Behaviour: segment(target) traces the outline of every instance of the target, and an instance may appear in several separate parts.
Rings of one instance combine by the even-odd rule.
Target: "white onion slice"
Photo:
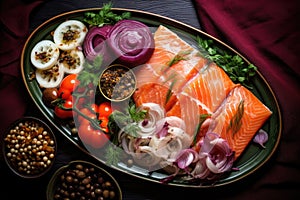
[[[74,49],[79,46],[81,46],[83,42],[88,30],[86,26],[80,21],[76,20],[67,20],[59,25],[55,30],[53,36],[54,41],[61,50],[70,50]],[[71,35],[68,38],[67,35]]]
[[[83,68],[83,64],[85,60],[83,52],[79,50],[75,49],[74,49],[70,51],[62,51],[61,55],[60,53],[59,65],[64,71],[65,73],[72,74],[76,74],[80,72]]]
[[[51,88],[58,87],[60,84],[64,76],[64,72],[63,69],[56,64],[55,65],[48,69],[43,70],[39,69],[38,69],[35,71],[36,79],[40,86],[40,87],[45,88]]]
[[[164,110],[160,107],[160,105],[153,103],[144,103],[137,109],[142,110],[146,110],[148,111],[146,119],[138,123],[140,130],[138,133],[140,137],[144,138],[152,135],[158,130],[157,127],[157,122],[163,118],[165,114]]]
[[[58,47],[55,43],[50,40],[42,40],[36,44],[33,48],[31,52],[31,58],[30,56],[31,62],[37,69],[47,69],[53,66],[57,61],[59,57],[60,52]]]

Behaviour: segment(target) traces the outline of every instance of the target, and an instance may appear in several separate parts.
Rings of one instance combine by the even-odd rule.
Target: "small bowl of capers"
[[[134,73],[132,70],[125,66],[120,64],[115,64],[108,66],[101,74],[99,80],[99,88],[102,95],[107,99],[111,101],[118,102],[123,101],[131,97],[131,96],[134,92],[136,88],[136,78]]]
[[[13,122],[8,128],[5,134],[3,134],[2,147],[3,156],[6,163],[11,170],[17,175],[23,178],[36,178],[41,176],[45,174],[50,170],[53,165],[55,158],[57,150],[57,144],[55,136],[50,127],[43,121],[34,117],[26,116]]]
[[[118,183],[114,177],[108,172],[102,168],[93,163],[87,161],[81,160],[75,160],[59,168],[53,175],[48,184],[46,194],[47,200],[80,199],[87,199],[96,200],[100,199],[121,200],[122,198],[122,192],[120,187]]]

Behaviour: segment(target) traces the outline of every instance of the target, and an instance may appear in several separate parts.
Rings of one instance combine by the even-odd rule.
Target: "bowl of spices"
[[[5,162],[14,173],[21,177],[26,178],[36,178],[41,176],[47,173],[53,165],[55,158],[57,149],[57,145],[55,136],[50,128],[46,123],[41,120],[34,117],[27,116],[13,122],[7,130],[3,136],[2,145],[2,151],[4,155]]]
[[[59,168],[53,175],[48,184],[46,194],[47,200],[74,199],[87,199],[96,200],[100,199],[121,200],[122,196],[121,188],[115,178],[108,172],[102,168],[90,162],[82,160],[75,160]]]
[[[134,73],[132,70],[125,66],[120,64],[115,64],[106,68],[101,74],[99,80],[99,88],[102,95],[109,100],[112,101],[118,102],[119,101],[123,101],[131,97],[131,96],[134,92],[136,88],[136,78]]]

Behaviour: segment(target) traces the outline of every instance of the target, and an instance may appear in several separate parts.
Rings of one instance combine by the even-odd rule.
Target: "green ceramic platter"
[[[269,141],[265,144],[266,148],[262,149],[257,144],[251,143],[235,163],[235,167],[239,168],[239,170],[231,173],[214,183],[213,187],[226,185],[240,180],[254,173],[266,163],[273,155],[280,141],[282,128],[282,123],[280,109],[275,96],[270,86],[263,76],[259,72],[259,65],[258,72],[252,81],[253,87],[252,92],[273,112],[271,116],[262,128],[269,133]],[[92,156],[101,163],[105,164],[105,161],[95,155],[91,155],[89,151],[85,148],[77,137],[72,135],[70,129],[58,119],[54,117],[53,110],[44,105],[42,101],[42,92],[36,81],[30,79],[30,74],[35,70],[30,61],[30,54],[32,49],[36,43],[43,39],[52,39],[51,32],[61,23],[67,19],[75,19],[82,20],[84,11],[99,11],[100,8],[77,10],[59,15],[50,19],[42,24],[31,33],[23,49],[21,60],[21,70],[23,79],[26,87],[33,101],[50,123],[58,129],[60,133],[73,143],[73,144],[86,153]],[[142,22],[146,24],[150,27],[156,27],[160,25],[164,25],[175,32],[192,45],[196,46],[196,35],[206,39],[210,39],[214,40],[216,44],[223,48],[241,56],[246,62],[250,62],[232,48],[219,40],[202,31],[180,22],[169,18],[143,11],[117,8],[113,8],[113,11],[117,13],[128,11],[132,14],[131,18]],[[131,167],[127,167],[126,163],[120,163],[116,166],[109,166],[117,170],[145,180],[160,183],[160,179],[168,175],[158,172],[148,173],[143,169],[136,166]],[[168,185],[175,186],[203,188],[212,187],[212,185],[192,185],[175,180]]]

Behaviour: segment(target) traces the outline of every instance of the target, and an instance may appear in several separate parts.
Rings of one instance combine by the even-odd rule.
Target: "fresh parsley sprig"
[[[108,125],[110,130],[113,131],[112,136],[116,135],[114,133],[118,132],[120,129],[120,127],[122,127],[125,133],[131,136],[136,137],[137,135],[137,131],[141,130],[140,129],[137,123],[146,118],[147,112],[146,110],[141,110],[137,109],[135,104],[132,102],[130,102],[127,108],[126,108],[124,112],[119,111],[117,110],[112,113],[109,117],[109,121]],[[115,143],[116,145],[116,141],[112,141]]]
[[[202,54],[207,58],[213,61],[218,65],[226,72],[233,82],[238,83],[240,83],[245,86],[251,89],[250,82],[251,77],[253,77],[256,73],[257,68],[253,64],[249,64],[245,63],[243,59],[238,55],[233,55],[226,51],[221,49],[216,45],[215,45],[213,40],[210,39],[206,40],[198,36],[197,39],[198,46],[200,47],[200,52],[202,48],[203,49]]]
[[[84,63],[84,70],[83,70],[78,74],[77,79],[78,79],[80,83],[79,87],[86,87],[92,84],[92,86],[97,86],[99,79],[99,74],[100,76],[101,72],[103,69],[101,68],[103,59],[102,55],[98,55],[92,62],[86,61]]]
[[[118,147],[112,144],[111,144],[107,147],[105,156],[106,160],[106,164],[110,166],[114,165],[116,166],[120,160],[121,154],[122,154],[122,150]]]
[[[83,20],[87,23],[92,26],[97,26],[101,27],[108,24],[114,24],[119,21],[121,20],[130,18],[131,14],[130,12],[124,12],[120,15],[116,14],[111,11],[112,6],[112,2],[108,2],[110,3],[103,4],[103,6],[99,13],[89,12],[85,12],[84,14],[84,18]]]

